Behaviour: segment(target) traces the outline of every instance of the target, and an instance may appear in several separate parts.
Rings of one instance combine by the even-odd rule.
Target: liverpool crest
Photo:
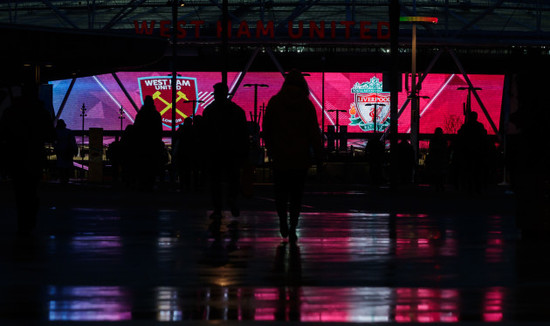
[[[351,89],[351,93],[354,94],[354,102],[350,104],[350,126],[359,126],[364,131],[376,131],[380,132],[384,131],[389,127],[390,121],[389,115],[390,113],[390,92],[382,92],[383,84],[375,75],[368,82],[360,83],[357,82]]]
[[[152,77],[146,77],[138,78],[141,100],[143,105],[145,97],[149,95],[154,99],[155,106],[161,115],[163,125],[172,129],[172,110],[173,106],[172,99],[172,78],[169,76],[154,76]],[[184,77],[178,76],[176,82],[176,99],[175,103],[176,117],[175,122],[176,126],[182,124],[184,119],[193,115],[196,111],[198,106],[197,95],[198,94],[196,78]]]

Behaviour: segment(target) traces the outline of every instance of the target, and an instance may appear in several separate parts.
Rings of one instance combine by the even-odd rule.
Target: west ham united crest
[[[150,95],[153,99],[157,110],[161,115],[163,125],[169,128],[172,128],[172,78],[169,76],[154,76],[138,78],[142,105],[146,96]],[[193,115],[196,111],[198,105],[197,100],[198,94],[196,78],[182,77],[178,76],[176,83],[176,102],[175,106],[176,114],[176,126],[182,124],[184,119]]]
[[[389,115],[390,113],[390,92],[383,92],[383,83],[376,77],[372,77],[370,81],[359,84],[358,82],[352,87],[351,92],[354,96],[354,102],[350,104],[350,126],[358,126],[364,131],[371,131],[375,130],[380,132],[384,131],[389,127],[390,121]]]

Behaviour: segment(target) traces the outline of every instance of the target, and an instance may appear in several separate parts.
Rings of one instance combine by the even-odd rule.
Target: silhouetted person
[[[107,158],[111,164],[113,182],[118,182],[121,176],[123,166],[124,152],[122,141],[117,136],[113,142],[109,144],[106,153]]]
[[[206,154],[209,171],[213,210],[211,217],[214,221],[220,221],[222,217],[223,201],[224,195],[223,186],[227,185],[226,198],[233,217],[238,217],[240,213],[237,201],[240,182],[240,170],[247,156],[248,146],[248,134],[245,113],[242,108],[228,99],[228,86],[222,83],[216,83],[214,87],[214,102],[207,107],[203,112],[205,139],[205,143],[209,148]]]
[[[368,140],[365,150],[369,167],[369,172],[371,181],[373,185],[377,186],[381,185],[384,181],[383,172],[383,167],[385,147],[384,143],[380,140],[378,136],[375,136]]]
[[[203,186],[206,173],[205,168],[207,164],[206,157],[206,152],[208,144],[205,141],[205,135],[203,123],[203,115],[194,115],[193,119],[192,136],[193,139],[192,144],[192,176],[194,188],[195,190],[199,190]]]
[[[447,145],[447,141],[444,136],[442,127],[437,127],[432,138],[429,143],[429,148],[426,163],[426,167],[432,183],[435,189],[438,191],[444,190],[449,164],[449,149]]]
[[[487,164],[487,131],[483,125],[478,120],[478,114],[472,110],[466,118],[466,120],[457,133],[456,157],[458,166],[459,179],[459,183],[462,189],[470,193],[480,192],[484,184],[485,177],[484,174]]]
[[[248,157],[245,163],[243,170],[242,183],[242,187],[243,195],[247,197],[252,197],[254,193],[253,185],[256,166],[262,163],[263,157],[260,144],[260,127],[258,123],[253,121],[248,121],[247,125],[248,127],[249,142],[249,146]]]
[[[408,139],[403,139],[399,141],[397,146],[398,166],[400,178],[400,182],[403,184],[409,184],[413,182],[415,166],[415,155],[413,147]]]
[[[68,129],[64,120],[62,119],[57,121],[56,130],[56,138],[54,144],[54,148],[56,156],[56,166],[60,182],[64,184],[68,182],[73,170],[73,157],[78,154],[78,148],[75,137],[72,130]]]
[[[297,240],[296,231],[301,210],[304,186],[308,169],[314,160],[320,161],[322,154],[322,140],[318,124],[315,108],[309,97],[309,88],[305,79],[299,71],[292,70],[287,75],[279,92],[271,98],[267,106],[263,122],[263,135],[267,151],[272,160],[276,208],[280,223],[280,233],[283,238],[289,237],[292,243]]]
[[[193,166],[193,148],[194,150],[193,141],[193,119],[189,117],[184,119],[184,123],[179,127],[176,134],[177,140],[175,146],[174,157],[179,178],[179,182],[180,190],[190,190],[191,187]]]
[[[136,161],[138,157],[136,153],[138,150],[135,139],[134,132],[134,125],[130,124],[132,125],[127,125],[125,129],[122,134],[120,141],[121,159],[121,178],[125,185],[129,187],[132,187],[136,185],[137,171],[136,165]]]
[[[162,140],[162,121],[160,113],[156,110],[152,96],[146,96],[144,103],[137,115],[134,123],[133,138],[135,142],[135,161],[138,185],[138,188],[149,191],[153,189],[155,181],[162,163],[164,152]]]
[[[38,99],[34,87],[25,87],[22,96],[13,100],[13,105],[5,110],[0,120],[0,141],[6,151],[2,154],[6,162],[7,169],[13,183],[17,212],[17,232],[21,235],[28,235],[36,228],[39,205],[38,186],[42,176],[46,161],[45,143],[55,141],[55,131],[52,118]]]

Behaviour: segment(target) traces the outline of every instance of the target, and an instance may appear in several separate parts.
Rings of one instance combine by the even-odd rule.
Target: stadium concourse
[[[235,224],[227,211],[220,237],[216,239],[209,232],[209,196],[204,192],[178,192],[163,184],[153,192],[139,192],[112,185],[72,182],[66,185],[47,182],[41,185],[40,227],[32,237],[16,237],[13,198],[7,182],[1,182],[0,213],[0,325],[106,325],[168,325],[184,321],[191,324],[232,323],[251,323],[276,324],[284,321],[310,323],[416,324],[420,323],[474,325],[496,322],[500,325],[546,325],[550,318],[549,303],[548,242],[523,239],[515,222],[516,202],[514,192],[506,185],[492,186],[479,196],[469,196],[450,188],[438,193],[426,186],[414,185],[396,188],[327,184],[313,178],[307,186],[298,242],[291,245],[280,238],[271,184],[255,184],[253,197],[241,199],[241,215]]]
[[[513,185],[494,185],[473,197],[449,187],[440,193],[418,183],[400,187],[375,187],[363,180],[365,171],[342,165],[347,178],[312,177],[307,186],[297,243],[287,243],[280,238],[271,183],[255,183],[253,195],[241,201],[239,218],[234,222],[227,212],[219,235],[210,233],[210,199],[207,192],[180,192],[163,183],[153,192],[138,192],[101,182],[97,184],[73,180],[65,186],[45,180],[40,189],[39,229],[32,236],[16,236],[15,200],[8,181],[0,179],[0,325],[148,325],[234,323],[445,324],[549,325],[550,279],[547,273],[550,224],[550,145],[547,132],[550,115],[547,101],[550,52],[550,2],[506,0],[409,1],[405,0],[259,1],[255,0],[39,1],[0,1],[0,32],[4,51],[0,51],[0,116],[29,83],[39,87],[41,99],[55,121],[62,120],[76,133],[79,147],[79,169],[89,168],[88,175],[104,170],[104,149],[131,125],[148,95],[163,116],[165,145],[171,148],[177,127],[189,116],[196,119],[212,100],[212,85],[221,81],[228,85],[232,100],[244,109],[253,130],[259,131],[266,103],[280,89],[287,71],[298,67],[306,77],[328,153],[351,153],[384,133],[390,170],[396,170],[398,140],[410,138],[418,165],[437,127],[452,141],[462,123],[475,111],[498,151],[498,167]],[[354,183],[342,182],[351,175]]]

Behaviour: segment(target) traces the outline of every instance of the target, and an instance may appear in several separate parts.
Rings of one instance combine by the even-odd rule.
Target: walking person
[[[209,147],[205,154],[208,166],[213,207],[213,212],[210,216],[218,227],[221,222],[224,198],[225,196],[233,217],[238,217],[240,213],[237,200],[240,184],[240,170],[247,156],[248,148],[248,134],[246,118],[244,110],[228,98],[228,88],[226,84],[218,83],[213,86],[214,90],[214,100],[203,112],[203,127],[205,142]]]
[[[64,120],[61,119],[57,121],[56,129],[56,138],[54,144],[54,148],[56,156],[56,164],[59,180],[61,184],[67,184],[72,173],[73,169],[73,159],[78,153],[78,149],[75,137],[72,130],[68,129]]]
[[[429,143],[428,155],[426,161],[426,168],[429,174],[432,184],[436,191],[443,191],[445,186],[449,163],[449,149],[441,127],[437,127],[432,138]]]
[[[263,122],[263,135],[268,155],[272,160],[276,209],[279,219],[281,236],[284,238],[289,237],[290,242],[297,242],[297,227],[302,204],[302,200],[307,171],[314,160],[319,162],[322,154],[322,141],[315,109],[313,104],[309,98],[309,87],[303,75],[298,70],[292,70],[287,74],[284,82],[279,92],[271,98],[267,106]]]
[[[135,170],[138,185],[138,189],[148,191],[153,191],[156,178],[159,174],[159,169],[162,164],[164,145],[162,141],[162,121],[160,113],[156,109],[152,96],[146,96],[144,103],[140,110],[137,114],[135,119],[132,138],[135,143],[132,149],[134,151],[136,172]]]
[[[15,197],[15,203],[17,210],[17,234],[21,236],[31,235],[36,229],[40,201],[38,188],[46,163],[46,155],[45,144],[54,142],[55,137],[55,130],[53,124],[53,119],[37,96],[37,88],[33,85],[23,87],[23,96],[14,99],[13,105],[5,110],[0,118],[0,144],[4,151],[1,156],[5,161],[8,173],[12,181]]]
[[[179,187],[180,191],[189,191],[192,185],[193,151],[193,134],[192,136],[193,120],[190,116],[184,119],[184,123],[179,127],[176,134],[176,138],[174,154],[174,159],[179,179]]]
[[[473,195],[480,193],[484,186],[484,174],[486,173],[487,159],[487,131],[481,122],[478,121],[478,115],[476,111],[472,111],[466,116],[466,120],[457,133],[457,143],[455,155],[458,162],[459,184],[461,185],[461,189]]]

